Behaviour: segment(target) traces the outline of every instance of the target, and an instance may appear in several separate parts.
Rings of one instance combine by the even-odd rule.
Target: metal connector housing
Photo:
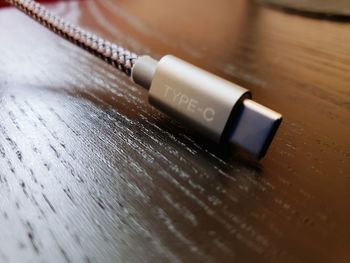
[[[215,141],[220,142],[234,143],[249,151],[258,158],[261,158],[265,153],[281,121],[282,117],[279,113],[273,111],[251,100],[251,95],[248,90],[173,56],[167,55],[157,63],[151,58],[147,56],[140,57],[133,68],[132,75],[132,79],[137,83],[149,89],[149,101],[152,105],[171,116],[187,124],[187,126],[196,130]]]
[[[230,117],[232,110],[236,103],[245,98],[250,98],[249,91],[206,71],[173,56],[167,55],[160,60],[154,75],[149,92],[149,102],[166,113],[186,123],[190,127],[199,131],[213,140],[219,142],[223,131]]]

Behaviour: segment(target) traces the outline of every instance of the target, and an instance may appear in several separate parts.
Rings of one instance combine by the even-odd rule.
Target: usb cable
[[[259,159],[264,156],[282,120],[282,115],[262,105],[255,102],[251,99],[251,94],[248,90],[171,55],[166,55],[158,61],[148,56],[139,56],[120,46],[112,43],[65,21],[61,18],[53,14],[40,4],[32,0],[5,0],[41,24],[57,34],[105,61],[130,77],[132,81],[149,90],[149,101],[151,105],[191,127],[214,141],[227,144],[232,143],[241,147]]]

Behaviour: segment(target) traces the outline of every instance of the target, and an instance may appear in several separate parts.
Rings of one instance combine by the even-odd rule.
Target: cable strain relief
[[[131,79],[137,84],[138,84],[147,89],[149,89],[151,85],[157,67],[158,61],[149,56],[140,56],[136,61],[132,69],[131,75]]]

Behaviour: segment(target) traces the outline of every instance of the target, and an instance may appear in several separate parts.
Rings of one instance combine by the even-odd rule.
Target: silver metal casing
[[[282,115],[251,100],[251,93],[247,90],[171,55],[167,55],[158,62],[148,56],[139,57],[131,73],[134,82],[141,85],[149,90],[149,103],[181,122],[185,122],[187,126],[195,129],[215,141],[220,142],[233,143],[243,148],[258,158],[263,158],[282,120]]]
[[[215,141],[220,141],[223,132],[233,110],[236,104],[246,98],[250,98],[250,94],[248,90],[241,87],[197,67],[171,55],[167,55],[160,60],[155,71],[149,92],[149,102],[153,105],[169,115],[181,120],[189,124],[194,128]]]

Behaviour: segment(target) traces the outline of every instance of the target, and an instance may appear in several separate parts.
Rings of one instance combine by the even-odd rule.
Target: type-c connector
[[[282,115],[264,106],[249,99],[245,99],[235,113],[235,117],[233,123],[229,137],[229,141],[235,143],[248,151],[260,159],[265,155],[267,150],[270,145],[275,134],[282,120]]]
[[[131,76],[134,82],[141,85],[149,90],[149,101],[152,105],[171,116],[183,122],[215,141],[219,142],[234,143],[247,150],[258,158],[260,158],[264,156],[281,121],[282,117],[279,113],[273,111],[251,100],[251,94],[248,90],[197,67],[171,55],[167,55],[158,62],[147,56],[139,57],[132,70]]]

